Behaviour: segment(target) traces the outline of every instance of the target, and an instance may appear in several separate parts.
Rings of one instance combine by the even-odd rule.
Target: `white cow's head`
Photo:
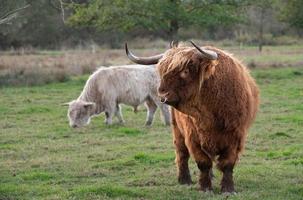
[[[90,117],[95,114],[96,104],[93,102],[88,102],[80,100],[74,100],[66,104],[67,105],[69,106],[67,115],[69,120],[69,123],[71,127],[76,128],[82,127],[89,124],[90,121]]]

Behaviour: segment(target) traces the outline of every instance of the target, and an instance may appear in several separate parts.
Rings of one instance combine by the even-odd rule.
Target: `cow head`
[[[203,82],[211,77],[215,70],[215,66],[217,65],[217,52],[200,48],[192,42],[193,47],[189,47],[183,46],[179,47],[175,45],[164,53],[156,56],[143,58],[144,62],[145,63],[139,62],[140,64],[144,64],[148,62],[148,64],[157,64],[157,69],[160,76],[160,85],[158,88],[158,92],[161,102],[165,103],[182,110],[183,105],[193,101],[200,93]],[[126,47],[128,57],[132,58],[134,55],[128,51],[127,46]],[[141,61],[139,57],[135,57],[137,61]],[[135,61],[135,58],[130,60]]]
[[[69,120],[69,123],[71,127],[76,128],[82,127],[89,124],[90,120],[90,117],[95,114],[96,104],[92,102],[88,102],[80,100],[74,100],[66,104],[67,105],[69,106],[67,115]]]

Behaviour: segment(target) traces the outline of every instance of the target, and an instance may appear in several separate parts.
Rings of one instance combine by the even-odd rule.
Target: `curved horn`
[[[180,42],[176,41],[172,40],[174,41],[171,41],[170,46],[170,48],[177,47],[178,47],[178,43]]]
[[[149,57],[138,57],[133,54],[133,53],[128,50],[127,43],[125,43],[125,47],[126,53],[129,59],[135,63],[144,65],[148,65],[157,64],[159,60],[163,57],[164,54],[161,54]]]
[[[217,60],[218,56],[216,52],[209,50],[199,48],[193,41],[190,41],[193,46],[200,52],[201,52],[203,56],[211,60]]]

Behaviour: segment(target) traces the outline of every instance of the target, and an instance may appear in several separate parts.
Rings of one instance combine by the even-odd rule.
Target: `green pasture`
[[[257,199],[288,200],[296,200],[303,199],[303,68],[256,69],[251,72],[257,80],[261,91],[261,105],[256,121],[250,130],[246,145],[246,149],[235,170],[234,176],[237,195],[225,197],[220,194],[219,182],[221,178],[220,173],[215,169],[214,188],[214,193],[203,193],[198,190],[197,180],[199,172],[194,162],[190,159],[190,167],[194,184],[190,186],[178,185],[174,160],[174,150],[170,128],[161,124],[159,112],[152,127],[144,127],[145,113],[144,107],[140,107],[140,111],[134,114],[131,107],[123,106],[123,112],[126,123],[122,125],[105,126],[103,115],[94,118],[89,126],[81,129],[71,129],[68,125],[66,114],[67,108],[60,105],[77,97],[80,93],[87,77],[83,76],[72,79],[64,83],[54,83],[42,86],[26,87],[6,87],[0,88],[0,198],[9,200],[18,199],[170,199],[230,199],[253,200]]]

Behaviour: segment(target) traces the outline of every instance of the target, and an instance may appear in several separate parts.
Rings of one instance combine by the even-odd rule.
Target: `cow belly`
[[[143,103],[146,98],[138,94],[136,95],[132,93],[128,93],[128,94],[124,96],[120,96],[118,99],[118,102],[121,103],[135,107],[136,107]]]

